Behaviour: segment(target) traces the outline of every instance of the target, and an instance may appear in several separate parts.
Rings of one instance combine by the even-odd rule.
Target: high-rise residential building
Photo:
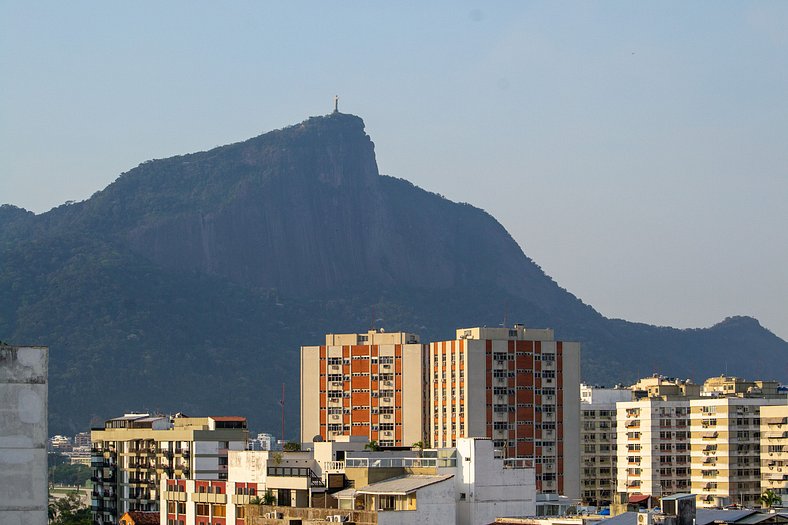
[[[408,446],[424,440],[424,380],[426,347],[420,343],[418,335],[402,332],[385,332],[381,330],[371,330],[364,334],[327,334],[324,345],[301,347],[301,442],[311,442],[316,435],[329,440],[337,436],[362,436],[385,447]]]
[[[650,495],[659,497],[690,491],[690,436],[689,417],[690,400],[700,395],[700,386],[690,382],[655,376],[640,381],[631,387],[637,401],[617,402],[617,492],[621,493]]]
[[[607,388],[581,384],[580,389],[581,432],[580,437],[581,463],[580,467],[581,495],[583,501],[595,505],[605,505],[610,503],[616,490],[617,455],[616,446],[617,439],[616,424],[616,402],[632,401],[633,391],[625,387]]]
[[[429,441],[433,447],[451,447],[462,437],[487,437],[492,439],[495,447],[502,450],[505,457],[534,460],[537,490],[543,493],[560,493],[575,499],[580,497],[579,479],[580,361],[580,343],[556,341],[551,329],[526,329],[522,324],[510,328],[493,328],[481,327],[458,329],[454,340],[430,343],[426,377],[429,390],[426,396]]]
[[[172,479],[221,480],[227,478],[228,450],[243,450],[247,442],[246,418],[240,417],[220,417],[152,416],[148,414],[127,414],[122,417],[107,420],[103,428],[91,431],[93,478],[92,506],[94,525],[117,524],[118,517],[129,511],[158,511],[159,484],[163,476]]]
[[[0,523],[10,524],[47,523],[47,405],[48,347],[14,346],[0,342]]]
[[[788,404],[769,406],[762,406],[760,413],[760,455],[761,467],[760,471],[761,483],[761,494],[770,490],[781,497],[783,507],[788,501]]]
[[[761,493],[761,459],[760,455],[761,409],[768,405],[785,405],[785,399],[740,397],[728,390],[729,397],[711,397],[705,396],[690,402],[691,436],[691,473],[692,493],[698,495],[698,505],[704,507],[716,507],[736,504],[748,507],[755,506]]]

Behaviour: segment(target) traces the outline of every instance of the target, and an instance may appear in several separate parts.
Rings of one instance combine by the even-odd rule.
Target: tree
[[[367,450],[372,451],[379,451],[381,447],[379,446],[377,441],[376,440],[372,440],[366,444],[364,448]]]
[[[55,484],[72,485],[84,485],[91,475],[91,469],[85,465],[77,464],[61,464],[50,468],[50,478]]]
[[[268,505],[273,505],[276,503],[276,499],[271,491],[272,490],[266,490],[266,491],[263,497],[263,504]]]
[[[48,512],[50,525],[91,525],[92,521],[92,516],[90,508],[82,504],[79,494],[75,492],[71,492],[64,497],[55,500],[49,504]]]
[[[300,443],[292,442],[288,442],[283,445],[283,450],[289,452],[301,451],[301,447]]]
[[[773,490],[769,489],[762,494],[758,499],[761,504],[763,508],[770,508],[781,504],[782,500],[781,496],[774,492]]]

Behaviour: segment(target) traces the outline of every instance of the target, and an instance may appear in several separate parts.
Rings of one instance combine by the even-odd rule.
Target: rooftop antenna
[[[333,113],[338,113],[338,105],[339,99],[338,95],[335,95],[334,100],[334,108]]]
[[[374,331],[375,329],[375,324],[376,320],[375,313],[375,306],[373,303],[372,308],[372,315],[371,319],[372,319],[371,323],[370,330]]]
[[[282,383],[282,394],[281,398],[279,402],[281,409],[281,427],[282,445],[284,448],[285,440],[285,385],[286,384]]]

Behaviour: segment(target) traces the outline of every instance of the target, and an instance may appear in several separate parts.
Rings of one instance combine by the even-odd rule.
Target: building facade
[[[581,496],[584,502],[594,505],[605,505],[610,503],[616,490],[617,454],[616,403],[632,401],[632,390],[625,388],[609,388],[590,386],[581,384],[580,389],[581,431],[580,441],[581,453]]]
[[[47,523],[47,407],[48,347],[13,346],[0,343],[0,416],[0,523],[20,524]]]
[[[642,494],[660,497],[690,491],[690,447],[689,398],[668,400],[657,397],[646,397],[637,401],[617,403],[617,492],[631,494]]]
[[[147,414],[128,414],[105,422],[104,429],[96,429],[91,432],[92,448],[93,488],[91,505],[95,524],[117,524],[119,516],[131,511],[159,511],[159,489],[162,478],[213,480],[227,479],[228,450],[244,450],[248,437],[245,417],[219,417],[151,416]]]
[[[761,494],[761,410],[768,405],[785,405],[785,399],[774,399],[739,397],[728,389],[727,394],[735,397],[704,397],[690,402],[691,438],[691,454],[692,466],[691,473],[692,493],[698,495],[698,505],[702,507],[716,507],[734,504],[752,508],[757,505],[757,501]]]
[[[762,406],[760,412],[761,492],[763,493],[770,490],[781,497],[783,506],[788,504],[788,404],[769,406]]]
[[[420,343],[417,335],[403,332],[388,333],[381,330],[371,330],[365,334],[327,334],[325,345],[301,347],[301,442],[311,442],[316,435],[324,439],[333,439],[338,436],[364,437],[385,447],[409,446],[424,440],[424,378],[426,347]]]
[[[573,498],[580,498],[579,399],[580,343],[556,341],[552,329],[527,329],[520,324],[510,328],[494,328],[480,327],[457,330],[455,340],[430,343],[427,375],[429,390],[427,394],[429,441],[433,447],[453,447],[460,437],[486,437],[509,458],[522,458],[535,462],[537,491],[545,493],[561,493]]]

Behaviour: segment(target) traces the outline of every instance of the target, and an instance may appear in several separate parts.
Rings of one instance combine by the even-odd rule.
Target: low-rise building
[[[448,523],[462,525],[479,525],[491,522],[499,515],[532,515],[535,511],[535,484],[533,464],[524,460],[505,460],[495,451],[491,440],[462,438],[455,447],[435,449],[394,450],[374,451],[365,449],[366,442],[346,437],[340,441],[312,443],[299,452],[238,451],[229,453],[228,481],[166,480],[166,487],[161,496],[161,522],[170,525],[234,524],[241,525],[285,523],[294,519],[324,521],[335,516],[358,523]]]

